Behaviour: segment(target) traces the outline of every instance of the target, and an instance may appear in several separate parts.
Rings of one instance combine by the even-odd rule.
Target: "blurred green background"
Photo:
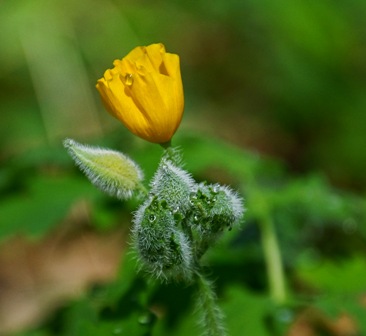
[[[197,178],[230,184],[244,196],[248,210],[242,230],[227,234],[222,243],[207,257],[227,319],[230,335],[361,335],[366,332],[364,319],[366,264],[366,206],[364,196],[366,189],[366,2],[362,0],[335,1],[171,0],[150,1],[42,0],[0,1],[0,239],[0,333],[19,332],[23,335],[99,335],[120,334],[137,335],[182,335],[196,326],[191,321],[192,306],[188,298],[193,290],[184,286],[145,287],[143,277],[135,276],[134,261],[123,263],[128,227],[136,202],[118,203],[95,190],[75,167],[62,147],[62,139],[69,137],[81,142],[110,147],[127,153],[141,165],[148,181],[156,168],[161,152],[159,148],[134,137],[104,110],[95,87],[96,81],[116,58],[121,58],[136,46],[162,42],[169,52],[180,54],[186,106],[183,121],[173,141],[183,149],[187,169]],[[273,305],[268,290],[265,262],[261,246],[260,221],[269,217],[276,227],[285,268],[288,299],[286,307]],[[183,300],[171,301],[172,295]],[[82,264],[85,272],[77,273]]]

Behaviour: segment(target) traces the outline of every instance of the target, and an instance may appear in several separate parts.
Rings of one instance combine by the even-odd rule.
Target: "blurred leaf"
[[[222,304],[224,312],[226,316],[226,321],[230,335],[271,335],[268,329],[267,331],[265,320],[268,312],[268,308],[271,304],[271,303],[267,296],[264,296],[252,293],[239,287],[234,286],[227,289],[224,295],[225,300]]]
[[[361,335],[365,334],[366,330],[366,322],[365,317],[366,307],[361,304],[361,299],[357,296],[352,296],[339,294],[337,295],[322,295],[318,297],[314,303],[315,307],[319,308],[323,312],[332,319],[336,319],[345,314],[355,323],[356,327],[359,332],[360,333],[356,335]]]
[[[317,289],[328,295],[354,295],[363,293],[366,288],[366,284],[363,278],[366,278],[366,259],[362,256],[357,256],[357,255],[352,258],[338,261],[319,261],[314,264],[306,265],[298,265],[297,271],[299,276]]]
[[[55,177],[45,176],[40,176],[31,178],[25,191],[21,194],[12,196],[2,201],[0,205],[0,237],[3,238],[16,234],[22,233],[32,236],[41,236],[57,225],[67,214],[74,202],[81,199],[86,199],[90,200],[99,195],[97,190],[86,181],[79,178],[64,176]]]

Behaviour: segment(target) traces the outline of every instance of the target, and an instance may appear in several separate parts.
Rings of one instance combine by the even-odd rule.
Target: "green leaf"
[[[314,263],[299,265],[297,272],[298,276],[304,281],[308,283],[317,289],[328,295],[350,295],[364,292],[366,285],[365,281],[366,277],[366,259],[362,256],[354,256],[353,258],[337,261],[319,260]]]
[[[74,202],[81,199],[91,199],[97,196],[97,192],[88,183],[77,178],[63,176],[61,177],[38,176],[31,179],[28,183],[28,187],[23,193],[7,198],[0,203],[0,238],[4,238],[16,234],[22,233],[27,235],[39,237],[46,233],[57,225],[67,214]]]
[[[225,322],[228,328],[228,335],[260,335],[262,336],[271,335],[265,325],[265,319],[268,312],[268,306],[271,306],[271,302],[267,296],[252,293],[245,289],[238,286],[231,286],[233,287],[228,287],[223,295],[223,301],[221,305],[226,316]]]

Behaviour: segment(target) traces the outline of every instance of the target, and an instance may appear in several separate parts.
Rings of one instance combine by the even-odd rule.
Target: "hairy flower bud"
[[[180,213],[183,217],[190,206],[189,199],[192,189],[195,183],[189,173],[173,164],[170,160],[163,158],[160,163],[159,167],[153,178],[151,185],[151,193],[157,196],[158,200],[165,200],[170,208],[175,213]]]
[[[165,280],[172,279],[181,280],[189,280],[192,275],[192,259],[191,248],[189,243],[183,232],[179,231],[176,226],[176,219],[174,215],[170,210],[165,201],[160,201],[155,197],[151,197],[139,208],[135,215],[132,233],[134,245],[143,268],[157,278]]]
[[[112,196],[122,199],[127,199],[131,197],[133,193],[139,186],[143,178],[142,172],[135,162],[134,162],[122,153],[108,149],[83,145],[71,139],[66,139],[63,144],[67,149],[70,155],[78,166],[86,175],[91,182],[99,189]]]
[[[244,211],[242,201],[232,190],[227,187],[221,186],[217,184],[213,185],[207,185],[201,182],[190,196],[191,212],[187,221],[187,222],[193,233],[194,237],[196,253],[198,251],[206,250],[209,245],[218,238],[225,228],[232,229],[233,225],[237,224],[242,217]]]

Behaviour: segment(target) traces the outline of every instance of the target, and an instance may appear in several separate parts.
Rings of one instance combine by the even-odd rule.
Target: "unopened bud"
[[[143,268],[157,278],[164,279],[189,280],[192,275],[192,259],[191,248],[189,243],[183,232],[179,231],[176,226],[176,218],[165,201],[160,201],[155,197],[151,197],[139,208],[135,215],[132,233],[134,245]]]
[[[184,215],[190,206],[189,201],[189,197],[192,189],[195,183],[193,179],[188,172],[174,165],[170,160],[163,158],[155,175],[151,183],[151,193],[157,196],[158,200],[165,200],[172,211]]]
[[[66,139],[63,143],[65,147],[77,165],[85,174],[92,183],[99,189],[112,196],[122,199],[126,199],[130,198],[141,182],[143,178],[142,172],[136,163],[120,152],[81,144],[71,139]]]
[[[214,241],[218,238],[225,228],[231,230],[233,226],[239,222],[242,217],[244,209],[241,198],[237,196],[237,194],[227,187],[221,186],[217,184],[213,185],[207,185],[202,183],[197,186],[195,191],[190,195],[191,212],[187,222],[194,235],[195,246],[196,250],[204,250]]]

